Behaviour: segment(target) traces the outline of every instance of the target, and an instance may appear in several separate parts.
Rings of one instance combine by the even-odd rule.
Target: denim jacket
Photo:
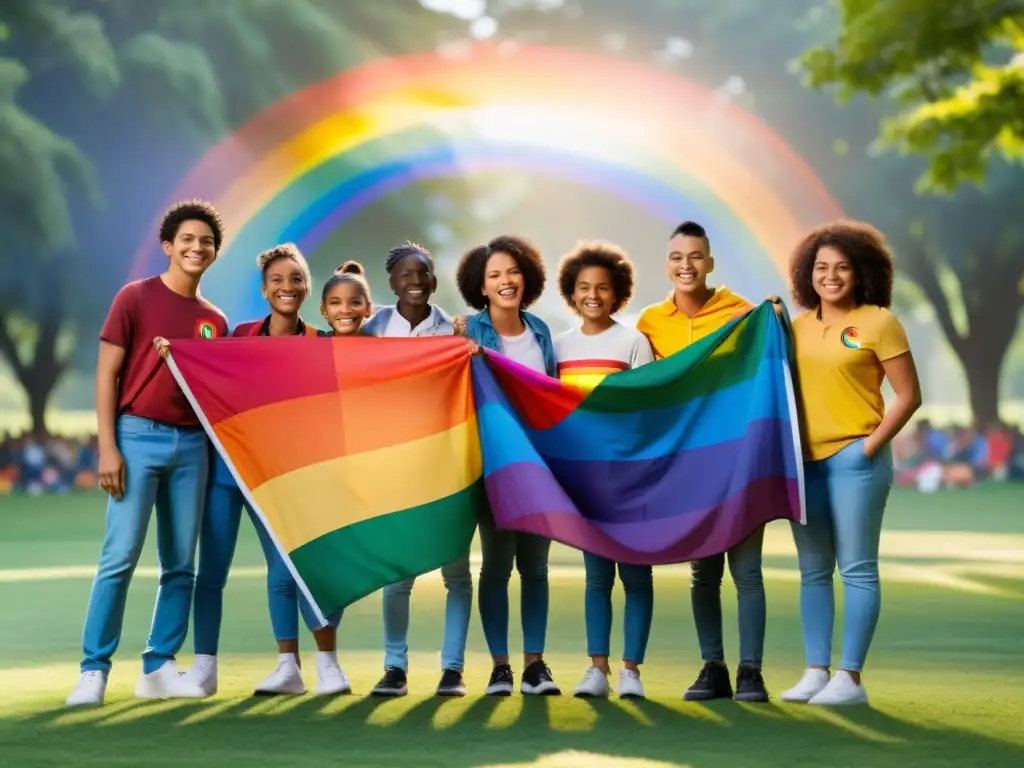
[[[502,351],[500,336],[492,324],[489,312],[487,309],[466,318],[466,336],[483,348],[498,352]],[[538,317],[526,311],[521,310],[520,314],[528,331],[532,333],[540,346],[543,355],[547,376],[557,377],[557,361],[550,331],[546,323]]]
[[[431,313],[428,319],[428,324],[419,335],[424,336],[447,336],[453,333],[452,319],[439,307],[431,304]],[[379,308],[361,329],[364,335],[380,337],[384,335],[392,315],[398,308],[394,305]]]

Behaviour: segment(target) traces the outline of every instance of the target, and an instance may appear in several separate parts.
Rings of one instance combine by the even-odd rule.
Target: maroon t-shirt
[[[100,335],[101,339],[124,348],[126,353],[118,388],[118,415],[128,414],[175,426],[199,427],[199,421],[168,367],[157,353],[153,341],[158,336],[171,340],[196,337],[215,338],[228,336],[228,324],[225,315],[215,306],[201,297],[192,299],[179,295],[166,286],[158,275],[130,283],[122,288],[115,297]]]

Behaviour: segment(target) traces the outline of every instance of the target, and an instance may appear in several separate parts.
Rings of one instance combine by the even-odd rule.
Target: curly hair
[[[321,304],[325,303],[330,292],[337,285],[348,282],[357,285],[364,299],[368,304],[372,303],[369,285],[365,277],[365,270],[359,262],[350,260],[340,265],[324,284],[321,297]]]
[[[892,257],[884,235],[876,228],[864,222],[841,220],[815,228],[802,239],[793,252],[790,264],[790,275],[795,303],[807,309],[816,309],[820,304],[820,298],[813,287],[813,269],[819,250],[824,247],[833,247],[849,259],[854,275],[854,299],[857,305],[874,305],[886,308],[891,307],[894,270]]]
[[[214,250],[218,253],[223,242],[224,230],[223,222],[218,211],[211,203],[197,199],[193,199],[175,204],[164,213],[158,232],[158,236],[161,243],[174,241],[180,227],[185,221],[196,220],[206,223],[212,231],[214,240]]]
[[[478,311],[485,310],[489,302],[482,292],[487,264],[491,256],[497,253],[506,253],[514,259],[522,272],[524,283],[521,308],[526,310],[540,298],[546,282],[546,271],[542,256],[537,248],[525,238],[508,235],[503,235],[495,238],[485,245],[476,246],[464,254],[459,261],[456,270],[456,281],[459,292],[468,306]]]
[[[403,244],[392,248],[389,252],[385,262],[385,271],[390,274],[398,263],[408,256],[415,255],[421,256],[427,261],[432,271],[434,268],[434,262],[432,256],[427,248],[417,243],[408,241]]]
[[[306,296],[310,295],[312,279],[310,269],[306,260],[296,245],[292,243],[286,243],[262,252],[257,258],[257,265],[262,275],[264,285],[266,281],[267,271],[272,264],[283,259],[288,259],[294,262],[301,272],[306,288]]]
[[[632,297],[634,288],[634,268],[625,251],[618,246],[605,241],[579,242],[574,249],[563,257],[559,265],[557,277],[560,294],[570,309],[578,314],[578,309],[573,298],[577,279],[580,272],[586,267],[600,267],[606,269],[610,275],[614,299],[611,309],[612,316],[627,306]]]

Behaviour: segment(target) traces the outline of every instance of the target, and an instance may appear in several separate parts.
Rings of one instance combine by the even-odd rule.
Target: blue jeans
[[[441,653],[441,668],[463,671],[472,600],[473,588],[469,562],[469,552],[465,556],[441,568],[441,574],[447,591],[444,635]],[[383,612],[385,643],[385,667],[395,667],[408,671],[408,633],[410,609],[410,594],[416,579],[412,578],[383,588]]]
[[[624,637],[623,660],[643,664],[653,616],[653,583],[651,566],[645,566],[619,563],[584,551],[583,555],[586,574],[585,609],[588,656],[610,656],[610,637],[612,621],[612,605],[611,598],[617,567],[625,592]]]
[[[807,525],[792,524],[801,574],[800,604],[807,666],[831,667],[832,638],[835,613],[833,574],[837,565],[844,588],[844,604],[842,669],[857,672],[862,670],[880,613],[881,597],[878,566],[878,552],[884,510],[893,480],[892,448],[887,445],[870,459],[865,456],[863,440],[857,440],[827,459],[805,463]]]
[[[762,568],[762,551],[764,532],[763,527],[726,553],[691,562],[691,605],[703,661],[725,661],[723,642],[723,627],[721,593],[726,557],[737,592],[739,635],[739,661],[741,665],[760,668],[762,664],[766,622],[766,602]]]
[[[261,520],[248,503],[220,455],[212,450],[211,461],[211,476],[206,493],[206,510],[201,528],[199,552],[199,565],[195,586],[194,609],[194,650],[195,654],[216,655],[218,651],[223,605],[223,594],[236,546],[242,509],[246,510],[255,527],[267,564],[267,594],[272,627],[276,640],[295,640],[298,636],[297,612],[301,612],[304,622],[310,631],[320,628],[320,622],[305,597],[300,595],[295,580]],[[331,626],[337,626],[341,616],[340,612],[328,617]]]
[[[140,558],[154,505],[156,509],[158,559],[160,570],[159,585],[151,628],[142,660],[144,673],[152,673],[174,658],[186,639],[193,590],[195,550],[202,517],[208,470],[208,440],[203,430],[179,428],[124,414],[116,422],[116,442],[125,462],[126,486],[121,500],[108,499],[104,540],[86,614],[84,630],[82,671],[109,670],[120,639],[126,600],[132,576]]]
[[[508,585],[514,563],[521,581],[521,616],[524,650],[528,654],[540,654],[544,652],[549,598],[548,571],[548,557],[551,541],[535,535],[496,529],[491,511],[486,509],[479,517],[482,559],[478,593],[478,605],[486,641],[492,656],[508,656],[508,628],[509,612]]]

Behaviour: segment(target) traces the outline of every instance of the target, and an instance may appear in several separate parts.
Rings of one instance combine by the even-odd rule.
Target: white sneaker
[[[641,699],[645,698],[645,691],[638,672],[635,670],[623,668],[620,672],[618,686],[618,697],[624,699]]]
[[[599,698],[608,698],[610,691],[610,687],[607,676],[598,668],[592,666],[587,669],[583,678],[579,685],[574,689],[574,696],[578,697]]]
[[[206,692],[193,683],[185,681],[183,675],[179,674],[175,662],[171,660],[166,662],[157,670],[151,673],[141,675],[137,683],[135,694],[136,698],[151,699],[192,698],[203,698],[207,696]]]
[[[868,698],[864,685],[855,683],[847,671],[839,670],[834,674],[826,687],[807,703],[814,705],[837,706],[867,704]]]
[[[819,669],[806,669],[797,685],[781,694],[782,701],[800,703],[807,703],[825,688],[829,682],[829,675],[827,671]]]
[[[315,690],[317,695],[337,695],[351,693],[351,688],[350,682],[338,663],[336,652],[317,652],[317,682]]]
[[[306,693],[306,688],[294,654],[280,654],[278,666],[273,673],[256,686],[253,695],[302,695]]]
[[[182,675],[182,679],[185,683],[196,685],[208,696],[214,695],[218,691],[217,657],[213,655],[196,655],[193,664],[188,671]]]
[[[105,692],[107,681],[107,674],[100,670],[82,671],[78,682],[66,699],[66,705],[70,707],[85,706],[101,706],[104,702]]]

